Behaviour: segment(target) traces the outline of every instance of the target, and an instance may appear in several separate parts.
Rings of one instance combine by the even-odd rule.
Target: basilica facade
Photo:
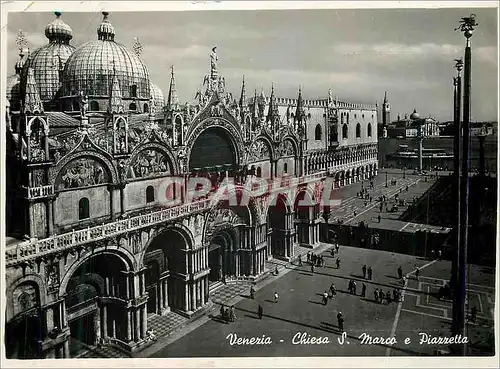
[[[132,352],[144,345],[149,317],[174,312],[190,319],[204,313],[210,305],[210,294],[220,283],[242,278],[252,283],[268,275],[266,263],[270,258],[293,259],[295,246],[314,248],[319,243],[321,222],[335,209],[322,205],[323,193],[377,175],[377,107],[340,101],[328,91],[323,99],[307,100],[299,87],[296,98],[277,96],[273,85],[268,94],[247,91],[244,76],[237,94],[228,93],[216,51],[213,47],[201,87],[192,103],[180,104],[176,88],[177,78],[173,67],[167,96],[152,82],[138,43],[130,50],[115,40],[116,32],[106,12],[97,29],[97,38],[78,47],[71,46],[72,30],[56,12],[56,19],[45,28],[48,43],[26,56],[22,46],[14,75],[8,78],[5,123],[7,146],[6,326],[7,358],[71,357],[70,346],[77,340],[89,345],[113,345]]]

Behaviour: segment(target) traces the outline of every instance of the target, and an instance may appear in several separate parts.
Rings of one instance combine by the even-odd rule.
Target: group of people
[[[370,265],[367,269],[366,263],[362,268],[363,279],[367,279],[370,280],[372,279],[373,271],[371,266]]]
[[[348,284],[348,290],[350,294],[356,295],[357,293],[357,285],[355,281],[354,280],[350,280]],[[365,297],[366,295],[366,288],[367,288],[365,283],[362,283],[361,288],[361,297]]]
[[[392,295],[390,290],[385,293],[384,293],[381,288],[380,291],[377,287],[374,291],[374,296],[375,302],[380,303],[384,303],[384,301],[386,301],[388,306],[392,301],[399,302],[401,301],[402,294],[399,290],[395,288],[392,292]]]
[[[227,309],[225,309],[223,304],[221,304],[220,313],[220,315],[221,319],[227,323],[236,321],[237,318],[235,313],[235,309],[234,305]]]
[[[325,265],[325,263],[323,255],[317,255],[313,253],[309,252],[307,254],[307,262],[313,266],[321,267]],[[299,265],[302,265],[301,257],[299,255]]]

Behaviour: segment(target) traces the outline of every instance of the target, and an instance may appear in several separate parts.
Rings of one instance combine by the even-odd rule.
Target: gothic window
[[[131,85],[130,88],[130,97],[137,97],[137,85]]]
[[[368,137],[372,137],[372,127],[371,123],[368,123],[367,131],[367,135]]]
[[[96,101],[91,101],[90,104],[90,110],[93,111],[99,111],[99,103]]]
[[[315,140],[321,140],[322,138],[322,130],[320,125],[318,123],[315,129]]]
[[[288,170],[287,171],[288,167],[287,169],[288,166],[287,163],[284,163],[283,166],[283,173],[285,173],[286,174]]]
[[[361,136],[361,127],[360,123],[357,123],[356,128],[356,138],[360,138]]]
[[[342,139],[347,139],[348,137],[348,126],[349,125],[345,124],[342,127]]]
[[[150,203],[155,201],[155,194],[154,187],[152,186],[148,186],[146,190],[146,203]]]
[[[349,124],[349,113],[346,114],[347,118],[347,124]]]
[[[262,175],[262,171],[260,166],[258,167],[257,168],[257,173],[256,175],[259,179]]]
[[[354,118],[356,119],[357,118],[357,114],[354,114]]]
[[[87,198],[81,198],[79,202],[79,220],[89,219],[89,199]]]
[[[145,113],[149,113],[149,108],[148,104],[144,104],[143,111]]]
[[[130,103],[129,106],[129,111],[136,111],[137,109],[137,107],[135,103]]]

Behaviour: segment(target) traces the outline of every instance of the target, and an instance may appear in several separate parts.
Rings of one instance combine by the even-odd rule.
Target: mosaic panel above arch
[[[127,178],[132,179],[154,177],[164,175],[172,174],[173,170],[170,159],[166,153],[155,148],[147,148],[140,151],[132,160],[127,171]]]
[[[247,161],[249,163],[272,159],[272,153],[269,145],[265,140],[261,139],[257,139],[257,140],[253,142],[248,150]]]
[[[60,190],[78,188],[91,186],[109,183],[111,180],[111,176],[105,164],[93,157],[89,156],[84,156],[72,160],[62,168],[58,175],[55,183],[56,185],[56,189]]]

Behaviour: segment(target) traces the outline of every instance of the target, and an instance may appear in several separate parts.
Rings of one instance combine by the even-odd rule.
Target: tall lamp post
[[[388,185],[388,176],[387,167],[386,169],[386,173],[385,171],[386,176],[385,181],[386,179],[385,183],[386,181],[385,186],[387,189]]]
[[[470,16],[462,19],[459,26],[456,30],[462,31],[466,39],[466,43],[464,63],[464,84],[463,107],[463,133],[462,156],[462,179],[460,185],[460,224],[460,243],[458,277],[458,284],[456,290],[457,299],[454,307],[457,311],[457,331],[463,336],[467,336],[466,331],[466,304],[467,262],[468,228],[469,222],[468,218],[469,198],[469,150],[470,128],[470,102],[471,80],[471,45],[470,40],[474,31],[474,27],[478,25],[475,19],[475,15],[471,14]],[[465,356],[467,353],[467,348],[465,344],[460,346],[460,353]]]
[[[460,249],[460,207],[459,202],[460,204],[461,161],[461,144],[462,134],[460,117],[461,119],[461,72],[463,69],[463,60],[461,59],[455,59],[455,67],[457,71],[457,76],[453,78],[454,90],[454,173],[454,181],[456,185],[454,196],[454,210],[456,215],[454,235],[454,242],[450,286],[454,291],[458,285],[458,269]],[[456,313],[457,309],[453,309],[453,333],[458,335],[458,325]],[[455,293],[455,299],[457,298]]]

